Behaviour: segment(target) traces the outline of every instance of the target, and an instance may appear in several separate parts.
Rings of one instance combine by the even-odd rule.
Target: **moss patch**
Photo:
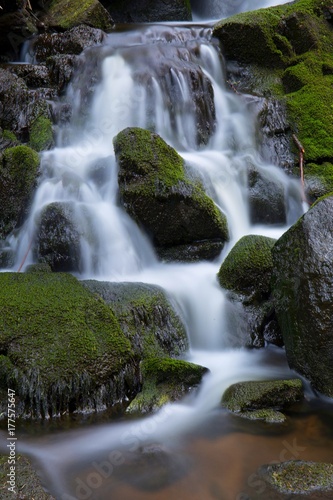
[[[26,274],[6,273],[0,274],[0,350],[3,354],[0,365],[1,375],[1,389],[6,390],[8,386],[17,391],[18,407],[23,414],[31,412],[33,416],[52,414],[70,410],[79,409],[98,403],[98,388],[102,386],[108,387],[109,393],[104,393],[104,404],[111,405],[117,391],[114,389],[115,377],[131,363],[133,352],[129,341],[125,338],[115,317],[106,304],[95,297],[71,275],[47,273]]]
[[[44,150],[51,149],[54,144],[53,134],[52,123],[50,119],[44,116],[39,116],[32,124],[30,130],[30,147],[36,151],[39,152]]]
[[[269,295],[270,287],[270,281],[273,263],[272,259],[271,250],[274,245],[276,240],[267,237],[254,235],[248,235],[241,238],[231,250],[222,264],[218,273],[218,279],[221,286],[228,289],[241,293],[250,293],[257,292],[262,295]]]
[[[59,27],[63,29],[69,29],[82,23],[97,28],[107,31],[111,29],[113,25],[113,22],[109,14],[99,1],[95,0],[53,0],[48,10],[47,22],[52,26]]]

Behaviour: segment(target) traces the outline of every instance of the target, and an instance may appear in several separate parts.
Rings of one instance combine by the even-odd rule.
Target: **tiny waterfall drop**
[[[74,272],[78,277],[109,281],[127,281],[152,283],[162,286],[173,300],[186,326],[190,342],[189,360],[208,367],[212,372],[205,377],[197,398],[164,408],[161,412],[142,421],[114,425],[54,442],[22,445],[22,450],[45,464],[52,491],[60,498],[75,499],[75,487],[67,482],[66,471],[75,460],[74,452],[85,465],[91,463],[98,452],[120,449],[134,440],[141,446],[148,442],[168,442],[201,423],[218,405],[222,393],[233,382],[272,376],[273,372],[266,364],[260,365],[265,357],[261,352],[233,348],[229,341],[233,334],[226,320],[227,299],[216,278],[220,263],[235,243],[244,235],[256,233],[276,237],[282,234],[301,212],[299,189],[295,183],[292,191],[288,188],[293,182],[278,168],[265,163],[258,153],[254,133],[255,118],[244,100],[226,88],[222,56],[209,28],[189,25],[181,26],[148,25],[139,29],[133,28],[124,34],[116,32],[109,35],[105,45],[86,50],[83,56],[85,63],[68,90],[68,98],[73,100],[74,115],[71,126],[60,131],[57,148],[42,154],[42,174],[29,219],[18,239],[11,243],[16,249],[17,263],[21,262],[30,240],[34,238],[44,210],[48,207],[65,207],[69,211],[79,238],[79,261]],[[218,208],[227,216],[231,240],[216,261],[185,264],[160,262],[148,237],[126,213],[118,201],[118,169],[113,148],[113,137],[127,127],[140,127],[156,132],[184,158],[189,174],[200,180]],[[291,192],[296,211],[290,215],[286,224],[272,226],[252,225],[249,214],[248,191],[248,175],[249,165],[278,180],[284,187],[287,204]],[[100,80],[92,89],[92,95],[86,96],[93,65]],[[281,377],[291,372],[284,363],[275,374]],[[25,265],[34,261],[35,255],[31,252]],[[151,427],[152,431],[142,432],[143,426]]]

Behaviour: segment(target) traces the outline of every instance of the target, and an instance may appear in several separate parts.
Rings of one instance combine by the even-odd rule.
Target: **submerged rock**
[[[290,461],[265,465],[259,468],[258,473],[259,478],[262,479],[270,490],[266,492],[266,498],[279,499],[284,499],[297,498],[305,498],[311,500],[331,499],[333,495],[333,464],[298,460],[290,460]]]
[[[191,181],[186,175],[183,160],[174,149],[167,145],[159,135],[138,128],[127,128],[114,138],[114,145],[116,156],[119,166],[119,180],[121,200],[126,210],[144,229],[150,237],[157,248],[168,249],[182,245],[189,245],[204,241],[220,242],[220,252],[228,236],[226,218],[217,208],[214,203],[205,193],[200,183]]]
[[[3,418],[6,414],[5,404],[8,386],[15,390],[16,402],[16,417],[24,416],[34,418],[56,416],[65,412],[94,411],[104,409],[135,395],[139,387],[138,367],[134,361],[134,353],[129,340],[125,337],[115,316],[107,305],[88,291],[71,275],[56,273],[36,273],[0,273],[0,379],[1,405],[0,412]]]
[[[333,286],[332,254],[333,242],[332,222],[333,216],[333,196],[327,196],[319,201],[295,224],[278,240],[272,250],[273,260],[273,280],[272,285],[277,317],[283,336],[289,365],[310,380],[314,388],[333,398],[333,356],[331,347],[333,338],[332,323],[333,308],[332,304]]]
[[[0,197],[1,201],[0,224],[0,238],[5,238],[8,234],[22,223],[28,212],[30,203],[37,181],[39,170],[39,159],[38,154],[27,146],[15,146],[6,149],[0,156]]]

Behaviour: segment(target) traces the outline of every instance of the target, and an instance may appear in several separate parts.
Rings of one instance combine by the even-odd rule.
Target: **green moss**
[[[9,130],[4,130],[2,133],[2,137],[5,139],[10,140],[12,142],[18,142],[16,135],[11,131]]]
[[[255,235],[247,235],[239,240],[229,253],[222,264],[218,273],[218,279],[221,286],[228,289],[241,293],[248,293],[257,292],[261,294],[268,294],[270,290],[270,281],[273,264],[271,250],[276,240],[267,237]]]
[[[154,358],[146,359],[142,364],[143,385],[142,390],[131,403],[126,411],[131,413],[138,412],[151,412],[170,402],[178,400],[193,388],[199,385],[203,376],[208,370],[201,366],[183,360],[167,358]]]
[[[287,461],[289,462],[280,463],[269,466],[269,474],[264,474],[267,481],[273,486],[281,492],[285,493],[302,494],[307,494],[311,492],[329,491],[333,489],[333,464],[301,461]]]
[[[72,276],[59,273],[43,273],[26,274],[6,273],[0,274],[0,351],[6,353],[6,367],[10,361],[18,371],[23,373],[25,382],[23,383],[20,376],[9,370],[9,375],[12,379],[12,384],[22,401],[27,400],[27,394],[33,391],[37,394],[43,394],[43,398],[47,400],[53,392],[53,397],[63,387],[62,400],[52,404],[59,405],[58,411],[67,411],[71,398],[82,399],[78,380],[85,381],[93,387],[109,382],[111,376],[119,373],[132,358],[133,352],[129,341],[125,338],[115,317],[108,307],[101,300],[97,299]],[[1,379],[1,385],[6,386],[6,377]],[[77,395],[74,391],[77,383]]]
[[[246,411],[237,413],[240,417],[245,418],[251,420],[262,420],[268,423],[280,424],[285,422],[287,418],[284,414],[279,411],[269,408],[257,410],[250,411]]]
[[[238,383],[231,385],[224,393],[222,397],[222,405],[231,411],[238,412],[242,411],[272,408],[276,409],[283,408],[303,398],[302,383],[300,379],[291,379],[289,380],[251,381]]]
[[[87,24],[93,27],[107,31],[111,29],[113,25],[113,23],[106,9],[96,0],[53,0],[48,10],[48,21],[50,25],[59,27],[63,29],[69,29],[80,24]]]
[[[52,123],[50,119],[44,116],[39,116],[32,124],[30,130],[30,139],[29,143],[31,148],[38,152],[52,148],[54,144],[53,134]]]

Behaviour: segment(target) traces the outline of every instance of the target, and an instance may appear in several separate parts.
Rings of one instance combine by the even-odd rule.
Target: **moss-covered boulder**
[[[162,0],[101,0],[101,2],[107,9],[116,23],[123,23],[175,21],[189,21],[192,19],[191,6],[190,0],[174,0],[171,2],[166,2]]]
[[[37,236],[34,248],[34,255],[39,263],[45,263],[49,265],[53,271],[72,272],[79,272],[81,268],[81,252],[80,239],[83,234],[75,220],[75,208],[73,202],[53,202],[42,209],[37,225]]]
[[[240,239],[231,250],[222,264],[218,273],[218,279],[221,286],[229,290],[244,294],[250,294],[255,293],[266,297],[270,291],[270,282],[272,271],[273,263],[271,251],[276,240],[267,237],[256,235],[247,235]]]
[[[266,79],[265,84],[261,84],[263,95],[271,95],[284,100],[287,107],[288,120],[292,130],[297,136],[305,150],[305,161],[312,164],[311,172],[306,173],[310,187],[311,196],[323,195],[323,189],[329,192],[328,188],[330,173],[326,166],[333,156],[333,130],[332,109],[328,103],[333,102],[333,65],[332,52],[333,36],[331,16],[331,2],[327,0],[298,0],[298,1],[271,8],[237,15],[216,24],[213,32],[221,41],[224,51],[228,58],[252,64],[254,68],[270,68],[271,79]],[[294,173],[298,174],[298,150],[292,145],[295,157]],[[319,190],[315,180],[321,181]],[[278,79],[281,85],[275,84]],[[259,72],[255,69],[254,74]]]
[[[20,225],[27,214],[32,196],[37,180],[39,168],[39,159],[38,154],[27,146],[14,146],[5,150],[0,156],[0,198],[1,202],[0,221],[0,237],[5,238],[12,230]]]
[[[244,412],[260,410],[273,409],[278,410],[283,409],[299,401],[303,398],[303,394],[302,383],[300,379],[291,379],[287,380],[251,381],[237,383],[230,386],[223,394],[221,404],[232,412]],[[261,413],[255,415],[263,418]]]
[[[272,250],[273,260],[273,277],[272,286],[277,317],[283,336],[289,365],[310,380],[315,388],[333,398],[333,355],[332,351],[333,333],[332,327],[333,307],[332,303],[333,287],[332,253],[333,243],[333,196],[327,196],[319,201],[295,224],[278,240]]]
[[[63,30],[70,29],[81,24],[86,24],[89,26],[103,30],[108,32],[112,28],[114,23],[109,13],[98,0],[71,0],[70,2],[67,0],[52,0],[48,3],[46,15],[42,18],[44,23],[51,28],[59,29]]]
[[[150,357],[178,356],[188,348],[188,341],[185,329],[173,306],[168,299],[163,289],[158,286],[142,283],[114,283],[90,280],[81,282],[85,287],[102,298],[110,307],[116,316],[126,337],[130,340],[134,351],[140,360]]]
[[[291,460],[285,462],[266,465],[261,466],[258,471],[258,477],[266,486],[265,491],[266,497],[274,500],[296,498],[305,498],[311,500],[331,499],[333,495],[333,464],[299,460]]]
[[[0,362],[1,412],[3,417],[6,413],[5,403],[8,386],[15,391],[16,401],[16,416],[47,417],[70,411],[95,411],[111,406],[116,402],[132,396],[137,392],[139,384],[137,367],[134,361],[134,353],[130,343],[123,333],[116,318],[108,306],[82,286],[73,276],[59,273],[42,273],[25,274],[9,273],[0,273]]]
[[[160,408],[164,405],[178,400],[199,385],[204,375],[208,372],[207,368],[183,360],[166,358],[152,358],[145,360],[142,366],[143,386],[141,392],[136,396],[127,409],[127,413],[145,413],[154,411]]]
[[[205,193],[201,184],[191,181],[186,174],[183,160],[174,149],[167,145],[161,137],[146,130],[135,128],[127,128],[118,134],[114,139],[114,147],[119,167],[119,183],[121,200],[127,212],[132,216],[151,238],[156,248],[167,248],[195,244],[208,241],[219,242],[219,252],[223,247],[224,243],[228,238],[226,218],[217,208],[214,203]]]

